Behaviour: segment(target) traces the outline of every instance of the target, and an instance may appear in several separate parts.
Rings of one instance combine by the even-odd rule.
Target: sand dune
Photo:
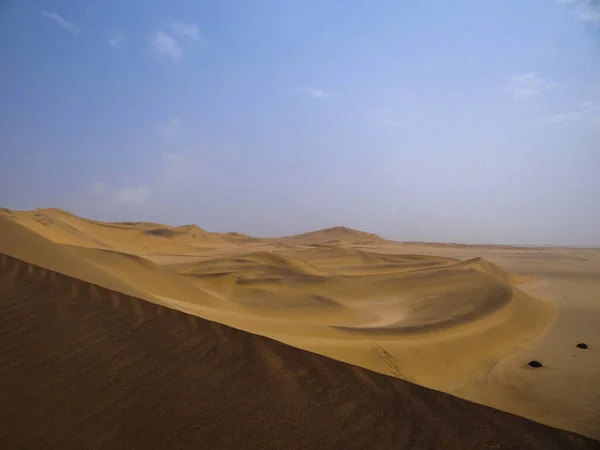
[[[474,449],[486,448],[575,449],[597,448],[597,442],[393,378],[307,352],[264,338],[168,309],[112,291],[3,255],[0,259],[0,304],[2,327],[0,383],[2,394],[0,438],[6,448],[36,449],[41,448],[261,448],[421,448]]]
[[[289,245],[312,245],[338,243],[371,244],[377,244],[386,242],[382,238],[376,235],[340,226],[330,228],[306,233],[298,235],[280,238],[279,241]]]
[[[195,225],[190,225],[175,227],[153,223],[139,222],[110,223],[94,221],[79,217],[58,209],[41,209],[32,211],[11,212],[11,218],[43,236],[57,243],[130,252],[130,253],[143,252],[151,249],[155,251],[178,251],[183,252],[196,251],[207,248],[226,245],[227,241],[216,233],[210,233]]]
[[[210,233],[196,226],[173,227],[151,223],[106,223],[80,218],[60,210],[4,211],[0,216],[0,253],[11,257],[9,267],[27,265],[28,276],[40,283],[50,283],[61,274],[70,277],[66,290],[73,299],[99,295],[116,308],[123,306],[123,298],[132,299],[138,311],[178,311],[177,317],[195,316],[273,339],[289,345],[383,374],[455,395],[560,428],[600,439],[600,386],[595,381],[600,373],[600,362],[594,362],[592,350],[580,357],[586,373],[572,370],[565,359],[556,360],[561,374],[554,368],[531,369],[526,362],[537,357],[534,353],[546,354],[564,330],[577,325],[563,320],[571,310],[531,282],[539,279],[540,270],[505,270],[505,261],[538,261],[542,254],[535,250],[450,246],[407,245],[387,241],[375,235],[340,227],[276,239],[258,239],[235,233]],[[600,269],[579,257],[576,265],[562,249],[560,254],[574,273],[600,274]],[[588,343],[600,345],[599,332],[583,326]],[[571,377],[580,380],[576,388],[557,388],[560,379],[566,384]],[[590,309],[581,324],[600,317],[600,310]],[[552,404],[544,388],[547,378],[552,389]],[[481,258],[482,254],[502,263],[503,267]],[[25,272],[14,269],[21,279]]]
[[[179,273],[191,275],[202,275],[215,276],[233,274],[244,272],[248,273],[252,272],[257,275],[268,276],[293,277],[291,278],[306,277],[319,277],[327,275],[327,272],[312,264],[299,259],[272,252],[260,251],[234,257],[228,257],[209,260],[200,262],[174,265],[169,268]]]
[[[160,293],[173,297],[183,297],[189,299],[201,297],[203,304],[210,304],[212,297],[205,295],[182,277],[171,272],[165,271],[149,261],[134,255],[113,251],[83,247],[58,245],[31,231],[20,224],[4,217],[0,217],[0,234],[4,237],[0,242],[0,253],[18,258],[45,268],[49,268],[66,275],[129,295],[160,303],[150,292]]]

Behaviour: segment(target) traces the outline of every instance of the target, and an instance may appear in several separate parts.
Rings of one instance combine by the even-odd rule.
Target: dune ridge
[[[418,448],[477,449],[497,446],[538,449],[597,449],[597,441],[547,426],[318,355],[116,292],[1,254],[0,259],[0,284],[3,338],[1,344],[3,363],[0,373],[0,384],[3,388],[0,438],[7,448],[164,448],[373,448]]]

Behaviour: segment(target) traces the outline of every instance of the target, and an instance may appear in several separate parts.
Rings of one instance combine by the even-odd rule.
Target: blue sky
[[[260,236],[287,235],[340,224],[379,234],[389,239],[493,243],[600,245],[600,3],[586,0],[469,0],[416,2],[348,0],[76,1],[15,1],[0,2],[1,55],[0,88],[0,206],[16,209],[59,207],[99,220],[148,220],[176,224],[195,223],[211,231],[238,231]]]

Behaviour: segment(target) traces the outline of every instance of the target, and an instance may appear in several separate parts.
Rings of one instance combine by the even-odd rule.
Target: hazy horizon
[[[4,2],[0,7],[0,24],[6,35],[0,46],[5,70],[0,72],[2,107],[0,114],[0,207],[20,210],[57,207],[82,216],[105,221],[148,221],[177,225],[193,223],[212,232],[236,231],[259,237],[285,236],[341,225],[393,240],[482,244],[600,246],[600,3],[594,0],[435,1],[423,3],[289,0],[174,2],[41,2]]]

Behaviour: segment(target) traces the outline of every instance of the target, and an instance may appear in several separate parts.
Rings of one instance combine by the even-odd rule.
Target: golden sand
[[[30,278],[36,287],[49,284],[71,299],[102,299],[102,308],[130,308],[133,315],[148,311],[157,322],[172,314],[191,324],[207,324],[183,317],[201,318],[275,340],[303,350],[386,375],[512,413],[540,423],[600,439],[600,358],[594,358],[594,348],[600,348],[600,259],[593,249],[548,249],[395,243],[371,234],[340,227],[290,237],[259,239],[236,233],[210,233],[196,226],[174,227],[151,223],[104,223],[81,218],[58,209],[22,212],[6,211],[0,214],[0,254],[5,255],[1,274],[7,286]],[[389,378],[365,372],[376,386]],[[534,369],[526,365],[533,358],[541,361],[545,367]],[[467,402],[459,408],[466,421],[470,414],[462,409],[479,407]],[[44,301],[44,289],[35,287],[35,301]],[[270,352],[271,340],[265,340],[259,353]],[[580,340],[590,345],[586,351],[575,348]],[[287,363],[278,356],[273,364],[279,369]],[[252,335],[236,332],[236,339],[244,339]],[[530,447],[549,448],[528,440]],[[213,324],[213,330],[231,330]],[[61,284],[51,280],[63,276]]]

